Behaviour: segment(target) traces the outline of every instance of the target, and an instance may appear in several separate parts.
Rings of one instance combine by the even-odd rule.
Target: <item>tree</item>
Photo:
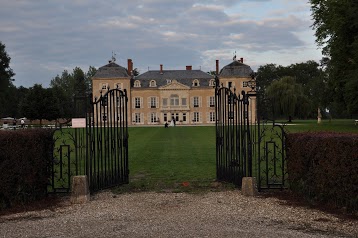
[[[267,97],[271,102],[274,110],[274,115],[287,116],[288,118],[295,115],[299,115],[305,117],[308,110],[304,107],[310,107],[310,103],[306,96],[303,93],[302,85],[296,83],[295,78],[288,76],[287,76],[275,81],[268,86],[266,91]]]
[[[21,111],[28,119],[32,120],[36,120],[36,119],[40,120],[41,125],[43,119],[49,120],[53,120],[58,119],[61,115],[59,106],[59,102],[58,98],[54,94],[55,91],[51,88],[46,89],[42,87],[42,85],[36,84],[32,87],[30,87],[24,99],[21,103]]]
[[[85,96],[89,96],[92,91],[92,86],[91,82],[93,77],[97,70],[94,67],[90,66],[88,71],[85,74],[82,69],[76,66],[70,74],[67,70],[63,71],[61,76],[57,75],[56,77],[51,80],[50,85],[54,91],[57,98],[59,102],[59,107],[62,118],[66,118],[68,119],[72,117],[74,109],[74,97]]]
[[[318,107],[326,108],[327,102],[325,99],[327,84],[327,75],[323,67],[314,61],[301,62],[303,63],[292,64],[288,66],[278,66],[274,64],[269,64],[259,67],[257,79],[258,103],[261,107],[260,111],[266,114],[270,113],[267,103],[268,100],[266,91],[269,86],[284,77],[292,77],[298,85],[299,84],[302,88],[302,96],[297,98],[301,105],[295,109],[296,116],[304,118],[309,116],[314,117],[316,116],[316,112]]]
[[[8,100],[7,96],[9,95],[8,89],[12,86],[13,86],[12,83],[13,79],[12,78],[15,74],[11,68],[10,67],[10,61],[11,59],[8,55],[5,49],[5,45],[0,41],[0,115],[3,116],[9,116],[4,114],[7,112],[4,110],[6,106],[6,104]]]
[[[358,2],[355,0],[347,0],[343,1],[333,0],[310,0],[312,13],[314,22],[312,26],[315,31],[316,41],[318,46],[322,47],[322,53],[329,58],[327,67],[329,75],[329,80],[328,84],[334,95],[332,105],[336,105],[335,108],[342,108],[351,114],[358,113],[358,109],[357,102],[353,99],[358,98],[358,92],[354,86],[358,72]],[[340,113],[346,113],[343,109]]]

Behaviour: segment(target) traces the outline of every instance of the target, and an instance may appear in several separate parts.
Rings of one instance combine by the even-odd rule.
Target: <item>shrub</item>
[[[286,145],[287,147],[287,167],[290,187],[294,191],[304,195],[307,198],[316,202],[333,204],[337,206],[345,207],[350,211],[358,210],[358,134],[322,133],[298,133],[287,135]]]
[[[37,129],[27,130],[3,131],[0,132],[0,205],[2,208],[10,206],[17,203],[26,203],[29,201],[37,200],[42,198],[46,195],[50,174],[48,167],[52,157],[53,133],[51,130]]]

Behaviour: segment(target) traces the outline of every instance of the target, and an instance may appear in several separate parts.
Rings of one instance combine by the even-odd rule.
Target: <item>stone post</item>
[[[89,201],[90,201],[90,194],[88,180],[86,175],[82,176],[73,176],[72,178],[72,182],[71,199],[71,203],[85,203]]]
[[[322,123],[321,122],[322,115],[319,107],[318,109],[318,114],[317,118],[318,120],[318,124]]]
[[[243,177],[242,182],[242,194],[245,196],[256,196],[258,193],[256,179],[255,177]]]

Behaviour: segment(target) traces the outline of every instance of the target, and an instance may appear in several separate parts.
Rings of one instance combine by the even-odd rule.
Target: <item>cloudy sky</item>
[[[0,38],[11,58],[11,68],[16,72],[14,85],[29,87],[38,82],[47,88],[52,78],[66,70],[72,71],[77,65],[87,72],[89,66],[101,67],[106,64],[112,55],[112,51],[116,52],[117,64],[127,67],[127,59],[132,58],[135,67],[142,73],[148,70],[158,70],[161,63],[165,69],[185,69],[185,65],[192,65],[193,69],[201,69],[206,72],[215,69],[215,60],[220,59],[220,68],[231,62],[235,51],[238,58],[243,57],[245,62],[255,70],[261,65],[272,63],[286,66],[290,64],[314,60],[318,61],[322,56],[315,43],[314,33],[311,28],[310,6],[306,0],[144,0],[51,0],[0,0]]]

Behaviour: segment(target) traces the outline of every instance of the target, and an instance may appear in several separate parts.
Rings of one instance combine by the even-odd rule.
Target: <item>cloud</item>
[[[32,86],[35,82],[47,86],[52,78],[66,69],[77,66],[85,66],[84,71],[91,65],[97,67],[104,65],[111,56],[112,50],[117,53],[118,62],[126,67],[126,58],[133,58],[136,67],[143,72],[150,68],[157,68],[164,63],[166,68],[184,68],[187,64],[205,71],[214,70],[216,59],[229,63],[235,50],[251,62],[264,62],[253,58],[275,59],[286,58],[290,51],[294,56],[297,49],[303,55],[304,49],[314,49],[314,39],[310,42],[307,38],[311,23],[308,4],[284,0],[199,0],[195,1],[189,0],[174,1],[160,0],[104,1],[86,0],[32,1],[19,0],[3,2],[0,11],[0,40],[4,43],[11,58],[11,65],[16,74],[16,85]],[[279,52],[285,56],[279,58]]]

